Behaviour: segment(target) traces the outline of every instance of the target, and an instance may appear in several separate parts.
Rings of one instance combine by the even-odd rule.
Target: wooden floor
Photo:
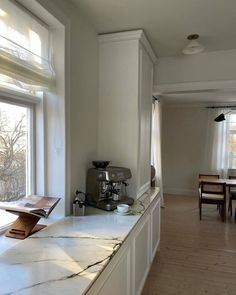
[[[226,223],[221,222],[221,220],[214,205],[204,205],[202,221],[199,221],[197,199],[193,197],[165,195],[165,208],[162,209],[161,241],[160,250],[155,258],[143,291],[142,295],[197,295],[203,294],[212,295],[236,295],[236,223],[233,218],[228,218]]]

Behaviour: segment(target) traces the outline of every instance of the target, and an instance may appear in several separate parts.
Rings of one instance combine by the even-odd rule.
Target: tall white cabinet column
[[[151,47],[142,30],[101,35],[99,37],[99,95],[98,150],[98,158],[102,160],[111,160],[113,165],[122,166],[130,168],[132,173],[132,178],[129,182],[128,192],[130,196],[134,198],[138,197],[149,188],[150,184],[151,118],[152,93],[153,79],[153,66],[156,60],[155,55]]]

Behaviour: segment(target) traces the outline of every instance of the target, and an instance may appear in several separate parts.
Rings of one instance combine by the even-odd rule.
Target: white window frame
[[[29,132],[28,136],[30,137],[30,143],[28,140],[30,152],[30,154],[27,158],[26,166],[27,164],[26,170],[28,181],[26,189],[26,195],[35,193],[36,181],[36,175],[37,167],[36,158],[36,128],[37,124],[36,119],[36,113],[37,105],[39,106],[41,102],[39,98],[34,96],[23,94],[16,91],[11,90],[0,87],[0,102],[2,102],[14,105],[23,107],[28,108],[29,112],[29,116],[28,127]],[[11,223],[10,222],[0,228],[0,234],[7,229]],[[37,138],[37,141],[39,141],[39,138]]]

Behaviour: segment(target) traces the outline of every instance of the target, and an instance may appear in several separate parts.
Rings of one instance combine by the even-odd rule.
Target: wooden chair
[[[218,179],[221,177],[219,175],[205,174],[199,174],[199,179]]]
[[[219,179],[220,177],[221,176],[214,174],[216,175],[212,174],[199,174],[199,180],[202,179]],[[201,184],[199,181],[199,196],[200,194],[200,184]],[[217,204],[217,209],[219,209],[219,207]],[[200,205],[199,203],[199,207],[200,209]]]
[[[235,200],[236,200],[236,187],[229,186],[229,198],[228,211],[230,214],[231,217],[232,215],[232,201]],[[229,175],[229,179],[236,179],[236,175],[232,176],[233,175]],[[234,217],[236,221],[236,209],[235,207],[235,212]]]
[[[215,204],[219,206],[222,219],[222,221],[225,221],[226,215],[226,185],[224,182],[223,184],[207,182],[208,181],[202,181],[200,186],[199,195],[199,211],[200,221],[202,218],[202,204]]]

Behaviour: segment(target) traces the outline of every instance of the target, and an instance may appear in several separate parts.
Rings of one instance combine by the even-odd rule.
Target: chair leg
[[[231,217],[232,215],[232,199],[230,198],[229,200],[228,211],[230,214]]]
[[[226,218],[226,204],[222,205],[222,221],[225,222]]]
[[[202,205],[200,201],[199,203],[199,213],[200,221],[202,218]]]

